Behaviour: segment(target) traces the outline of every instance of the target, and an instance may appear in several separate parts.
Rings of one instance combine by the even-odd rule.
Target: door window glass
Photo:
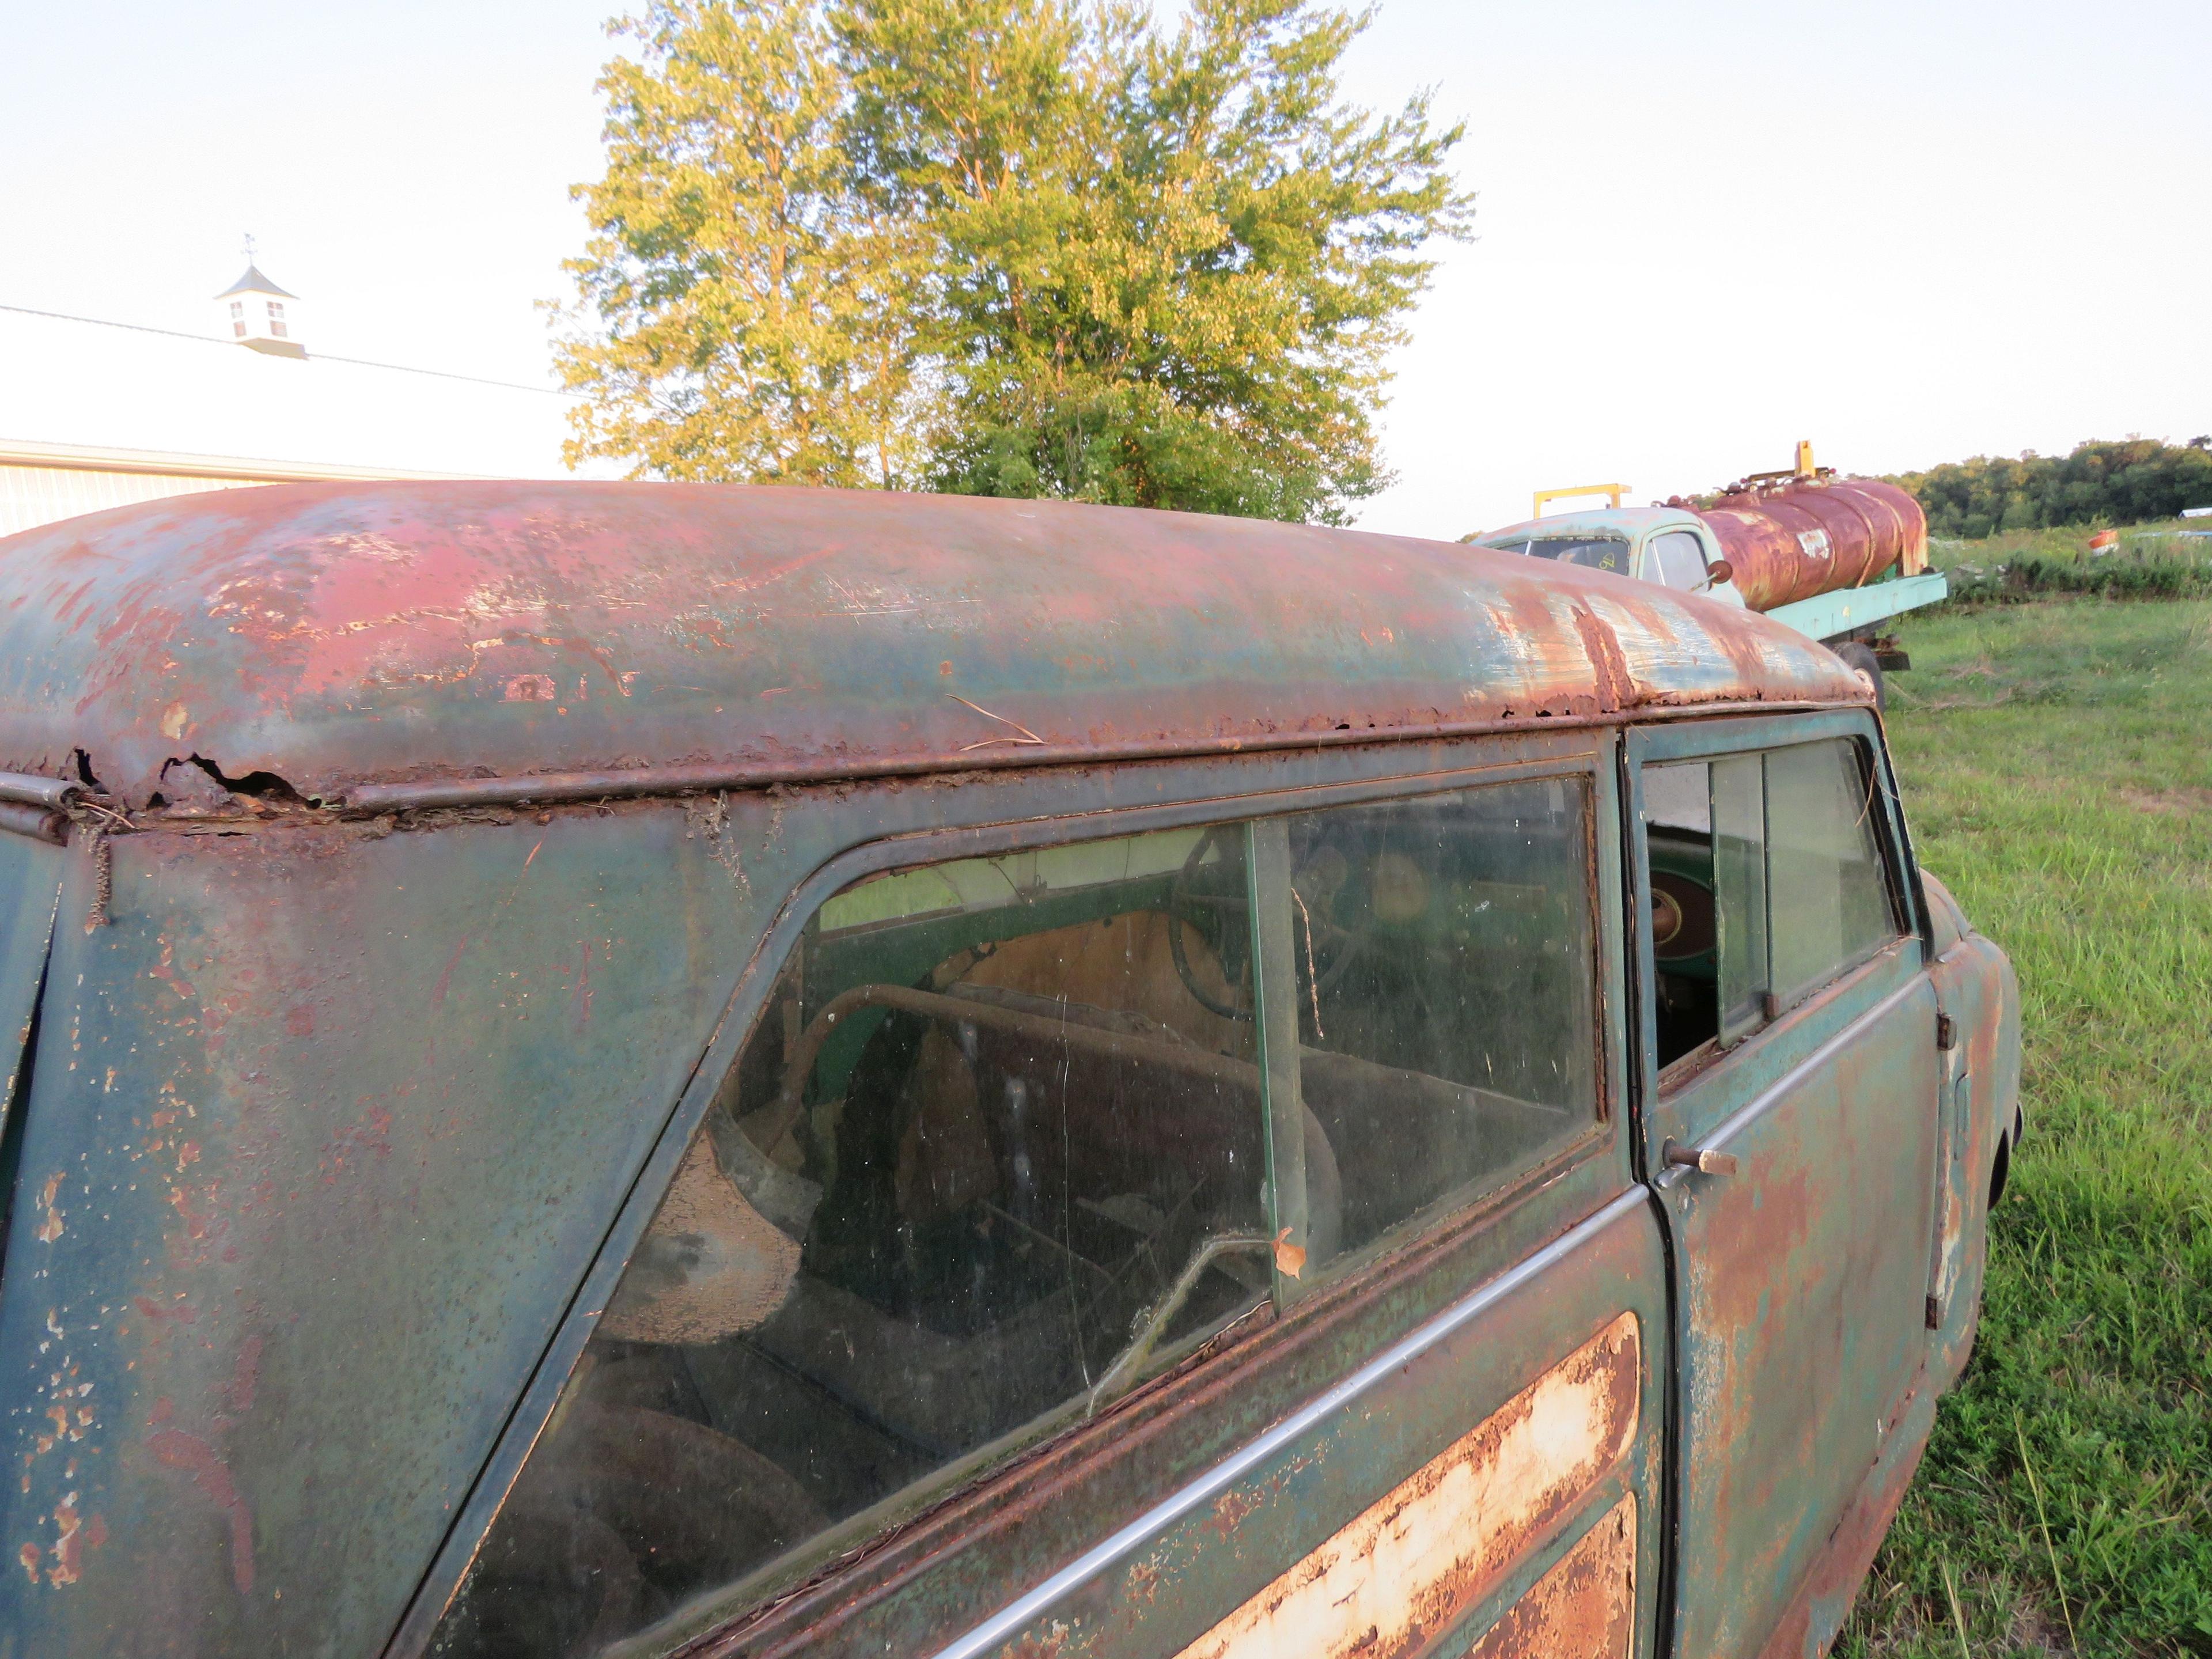
[[[1899,935],[1902,927],[1876,824],[1879,808],[1863,744],[1841,738],[1723,757],[1646,767],[1643,775],[1650,894],[1657,1061],[1662,1067],[1711,1042],[1729,1045]]]
[[[1650,547],[1656,568],[1656,580],[1672,588],[1686,591],[1700,588],[1706,581],[1707,572],[1699,538],[1693,532],[1669,532],[1655,538]]]
[[[1518,781],[1414,799],[1342,807],[1288,820],[1310,1232],[1313,1256],[1363,1245],[1442,1202],[1467,1200],[1537,1162],[1595,1121],[1597,1096],[1589,789],[1584,778]]]
[[[1855,744],[1840,739],[1775,750],[1765,756],[1768,859],[1772,900],[1771,983],[1777,997],[1786,1005],[1862,958],[1899,933],[1875,827],[1877,804]]]
[[[1148,1352],[1185,1347],[1255,1306],[1268,1291],[1264,1134],[1252,1006],[1244,829],[1182,830],[939,865],[863,881],[828,901],[812,921],[684,1158],[541,1439],[493,1528],[436,1646],[444,1654],[585,1655],[665,1617],[700,1594],[742,1605],[742,1582],[811,1541],[811,1559],[859,1541],[945,1483],[1081,1413],[1140,1331]]]

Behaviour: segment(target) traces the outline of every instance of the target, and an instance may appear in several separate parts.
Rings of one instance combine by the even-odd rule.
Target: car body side
[[[1005,685],[914,691],[897,774],[836,757],[854,716],[824,740],[821,776],[788,777],[798,728],[721,764],[724,782],[530,788],[480,804],[349,808],[349,790],[412,787],[404,732],[371,732],[368,766],[290,757],[270,717],[196,738],[188,695],[158,682],[127,690],[113,743],[12,715],[18,775],[63,777],[127,751],[130,789],[80,794],[67,843],[0,834],[13,921],[0,969],[16,1042],[8,1130],[15,1178],[0,1340],[20,1475],[8,1486],[8,1641],[21,1652],[419,1651],[532,1447],[797,933],[820,898],[860,875],[958,854],[1403,793],[1512,767],[1589,769],[1613,850],[1598,866],[1612,1107],[1605,1134],[1553,1178],[1425,1237],[1235,1349],[1199,1357],[1111,1412],[919,1512],[860,1558],[703,1638],[730,1652],[915,1650],[1004,1615],[1007,1593],[1096,1553],[1396,1345],[1436,1332],[1406,1364],[1443,1368],[1399,1405],[1411,1441],[1505,1407],[1579,1340],[1582,1302],[1516,1289],[1564,1214],[1583,1218],[1574,1283],[1643,1285],[1639,1423],[1664,1422],[1674,1346],[1631,1073],[1628,950],[1638,924],[1620,866],[1621,734],[1639,721],[1754,714],[1766,672],[1790,711],[1863,708],[1856,685],[1777,629],[1729,635],[1736,693],[1676,697],[1715,675],[1673,611],[1652,623],[1619,584],[1589,576],[1535,598],[1490,599],[1490,613],[1551,620],[1497,631],[1498,675],[1535,659],[1555,686],[1492,699],[1402,696],[1398,727],[1327,720],[1310,704],[1280,740],[1200,729],[1123,756],[1081,726],[1082,689],[1001,707]],[[1957,1374],[1972,1339],[1992,1179],[2018,1134],[2018,994],[2002,956],[1929,881],[1912,917],[1954,1044],[1946,1053],[1925,1401]],[[1211,1545],[1160,1560],[1190,1638],[1363,1504],[1389,1496],[1390,1459],[1359,1438],[1297,1446],[1188,1513]],[[1656,1432],[1578,1498],[1584,1519],[1630,1505],[1637,1647],[1664,1632],[1668,1471]],[[1818,1647],[1832,1631],[1911,1468],[1877,1468],[1775,1640]],[[505,626],[489,722],[566,692],[573,635]],[[947,606],[908,571],[901,613],[880,575],[849,609],[892,613],[917,684],[982,647],[929,631]],[[1456,1616],[1499,1621],[1569,1559],[1565,1535],[1524,1553]],[[1452,1405],[1455,1341],[1526,1350]],[[530,738],[528,759],[550,779],[628,757]],[[1067,1594],[1103,1597],[1084,1648],[1114,1648],[1108,1605],[1137,1582],[1103,1575]],[[1331,647],[1361,658],[1400,647],[1377,614]],[[428,718],[388,661],[384,728]],[[227,784],[213,794],[160,785],[179,758]],[[264,761],[315,793],[240,787]],[[246,686],[265,712],[301,708],[305,691]],[[1066,532],[1075,547],[1109,545],[1118,517]],[[179,672],[240,696],[189,648]],[[1008,1650],[1032,1650],[1049,1620],[1007,1629]],[[658,765],[699,767],[690,733]],[[1121,690],[1117,739],[1145,725]],[[1270,1491],[1286,1506],[1238,1528]],[[771,711],[783,686],[744,688]]]

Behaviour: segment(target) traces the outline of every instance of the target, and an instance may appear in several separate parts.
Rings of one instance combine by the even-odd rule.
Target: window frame
[[[1932,926],[1881,723],[1872,710],[1847,708],[1725,718],[1669,725],[1629,726],[1621,753],[1623,820],[1633,1004],[1638,1044],[1635,1064],[1641,1100],[1654,1101],[1677,1096],[1722,1060],[1737,1054],[1830,987],[1839,984],[1905,941],[1917,941],[1920,969],[1935,958]],[[1859,745],[1880,809],[1875,827],[1881,872],[1899,927],[1899,933],[1839,966],[1833,975],[1779,1002],[1768,987],[1761,1018],[1727,1046],[1702,1045],[1663,1069],[1656,1065],[1656,960],[1646,917],[1652,888],[1644,814],[1644,770],[1647,766],[1756,754],[1840,738]]]
[[[1632,1179],[1620,1132],[1632,1060],[1620,996],[1630,944],[1612,898],[1623,878],[1622,849],[1607,809],[1608,790],[1618,789],[1621,728],[1602,723],[1553,732],[1510,731],[1471,737],[1406,757],[1431,763],[1423,769],[1239,793],[1229,787],[1249,760],[1219,761],[1200,782],[1224,787],[1172,802],[933,828],[847,843],[793,886],[760,937],[690,1082],[675,1102],[510,1417],[393,1638],[390,1651],[404,1656],[426,1651],[554,1413],[725,1077],[737,1061],[802,933],[825,901],[864,876],[903,868],[1205,824],[1246,824],[1247,872],[1258,885],[1255,825],[1328,807],[1434,794],[1524,779],[1576,775],[1589,780],[1587,877],[1593,927],[1594,1117],[1589,1128],[1498,1187],[1462,1194],[1336,1260],[1328,1273],[1307,1283],[1273,1272],[1276,1293],[1228,1326],[1154,1353],[1142,1374],[1148,1382],[1198,1360],[1209,1373],[1221,1352],[1249,1346],[1223,1339],[1248,1321],[1255,1338],[1310,1300],[1324,1317],[1369,1281],[1455,1249],[1612,1151]],[[1140,1387],[1086,1416],[1078,1400],[1010,1458],[998,1443],[953,1462],[906,1489],[899,1512],[827,1554],[806,1545],[729,1588],[749,1586],[754,1608],[720,1613],[714,1628],[746,1619],[826,1572],[835,1578],[898,1533],[1123,1409]],[[1275,1160],[1280,1091],[1269,1087],[1274,1050],[1263,1027],[1260,1037],[1268,1162],[1266,1198],[1273,1229],[1284,1196]],[[1255,927],[1255,997],[1262,995],[1264,939]],[[1357,766],[1358,749],[1331,756],[1331,769]],[[1295,977],[1287,950],[1276,960],[1276,975]],[[1291,1135],[1302,1175],[1303,1123]],[[827,799],[815,808],[827,818],[840,810]],[[856,829],[866,812],[841,814]]]

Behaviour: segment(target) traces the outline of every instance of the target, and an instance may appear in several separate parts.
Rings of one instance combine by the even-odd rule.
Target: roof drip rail
[[[1564,730],[1645,720],[1815,709],[1831,705],[1810,700],[1734,700],[1640,704],[1630,709],[1571,714],[1510,714],[1497,718],[1264,732],[1209,738],[1176,738],[1088,745],[1069,743],[857,761],[839,757],[807,761],[714,763],[349,786],[314,799],[351,817],[369,817],[434,810],[553,805],[736,790],[1048,767],[1182,759],[1375,744],[1452,739],[1505,732]]]
[[[31,775],[0,772],[0,801],[43,807],[53,811],[65,811],[73,800],[84,793],[83,785],[72,781]]]

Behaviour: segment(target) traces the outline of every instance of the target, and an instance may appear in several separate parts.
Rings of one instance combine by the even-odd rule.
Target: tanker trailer
[[[1623,484],[1538,491],[1531,520],[1462,538],[1471,544],[1613,571],[1764,612],[1830,647],[1883,697],[1883,671],[1910,668],[1909,658],[1883,636],[1883,625],[1900,614],[1940,601],[1948,592],[1946,577],[1928,568],[1925,515],[1910,493],[1881,480],[1844,477],[1814,465],[1810,443],[1799,443],[1796,465],[1790,471],[1748,475],[1703,502],[1675,497],[1644,508],[1622,507]],[[1549,501],[1601,493],[1612,498],[1609,507],[1543,516]]]

